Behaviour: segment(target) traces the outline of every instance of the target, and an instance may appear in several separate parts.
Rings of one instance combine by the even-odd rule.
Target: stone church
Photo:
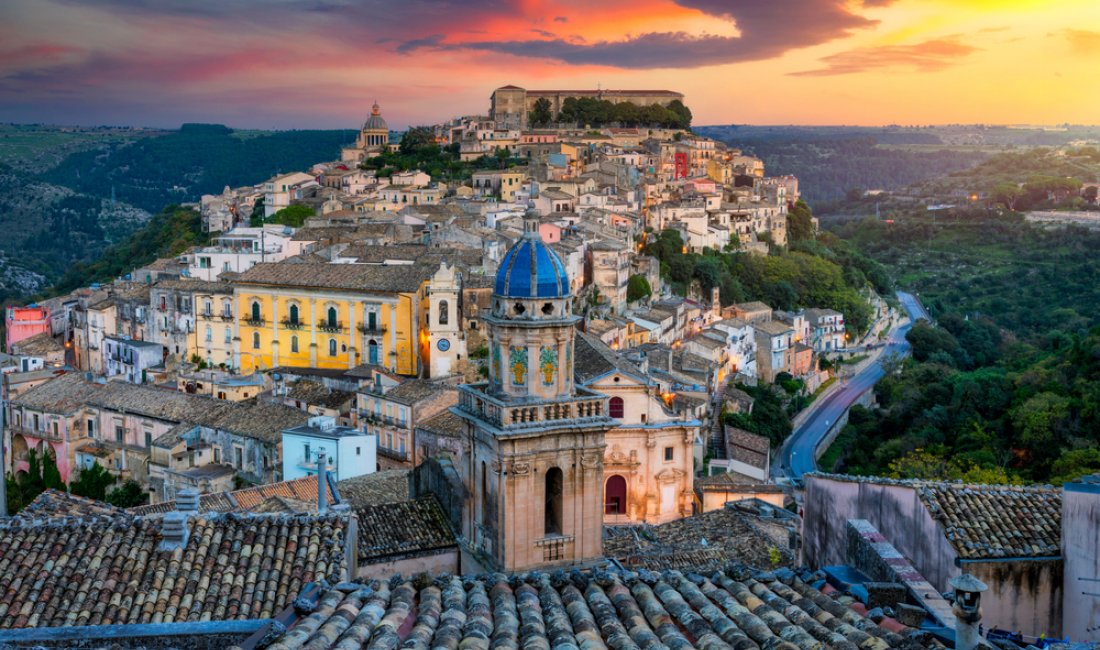
[[[342,148],[341,157],[342,162],[360,163],[371,157],[381,153],[389,144],[389,133],[388,124],[382,116],[379,104],[375,102],[372,107],[370,115],[362,127],[354,145]]]
[[[522,238],[507,252],[499,267],[489,313],[482,319],[488,327],[490,367],[488,382],[460,386],[459,404],[453,410],[464,422],[467,453],[453,461],[469,496],[462,513],[462,534],[467,552],[488,570],[516,571],[538,566],[583,564],[602,557],[603,491],[603,462],[606,433],[617,424],[609,415],[608,396],[575,385],[573,364],[575,327],[580,318],[573,315],[569,277],[559,256],[540,240],[538,216],[528,213]]]

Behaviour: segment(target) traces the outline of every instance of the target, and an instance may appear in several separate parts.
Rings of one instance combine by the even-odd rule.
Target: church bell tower
[[[608,415],[606,396],[573,385],[574,330],[579,317],[573,315],[569,277],[559,256],[540,239],[538,216],[530,211],[525,219],[523,236],[506,254],[498,270],[490,312],[483,318],[488,327],[489,381],[461,386],[459,404],[452,410],[465,421],[469,455],[456,461],[470,498],[463,514],[463,533],[468,551],[489,570],[517,571],[536,567],[584,564],[602,557],[602,494],[605,433],[616,424]]]

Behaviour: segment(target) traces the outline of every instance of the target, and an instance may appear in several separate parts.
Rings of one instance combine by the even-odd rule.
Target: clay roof
[[[1062,493],[1060,489],[1011,486],[971,485],[937,483],[920,486],[917,491],[933,519],[940,523],[948,540],[962,558],[973,559],[977,558],[1040,557],[1060,555]]]
[[[734,427],[726,425],[725,432],[728,453],[730,458],[762,469],[768,465],[768,456],[770,452],[770,442],[768,438]]]
[[[355,509],[359,519],[359,564],[367,564],[397,555],[418,554],[456,546],[455,536],[442,509],[433,495],[410,500],[376,505],[369,505]]]
[[[161,519],[128,516],[51,519],[44,522],[12,518],[0,524],[0,596],[0,628],[23,628],[258,619],[272,617],[289,605],[308,582],[321,579],[338,582],[345,569],[344,541],[349,519],[332,514],[323,516],[237,515],[196,516],[187,520],[188,538],[183,549],[161,550]]]
[[[124,510],[107,503],[84,497],[71,494],[50,488],[40,494],[20,511],[17,516],[25,518],[100,515],[111,515],[124,514]]]
[[[636,366],[608,346],[596,336],[588,333],[577,331],[574,340],[574,373],[575,381],[579,384],[583,384],[607,373],[618,371],[638,377],[644,378],[645,374]]]
[[[297,400],[310,405],[315,405],[338,409],[343,407],[355,399],[355,393],[331,389],[321,383],[303,379],[294,383],[287,395],[288,399]]]
[[[298,479],[250,487],[239,490],[215,493],[200,494],[199,508],[200,512],[241,512],[256,511],[269,499],[279,497],[311,504],[313,512],[317,509],[317,477],[305,477]],[[129,508],[128,512],[138,515],[162,514],[176,509],[176,501],[168,501]],[[337,501],[330,484],[327,491],[328,504],[334,505]]]
[[[773,523],[766,529],[754,518],[730,507],[722,508],[687,517],[656,526],[641,526],[618,528],[608,527],[604,542],[604,555],[615,558],[626,567],[641,566],[652,568],[676,568],[684,566],[671,559],[675,554],[705,548],[719,549],[724,553],[727,561],[735,561],[757,567],[772,567],[769,547],[774,547],[780,552],[784,564],[790,565],[793,561],[789,550],[786,529],[779,524],[773,524],[778,530],[772,530]]]
[[[12,350],[15,354],[27,355],[32,356],[49,354],[64,351],[63,346],[52,337],[49,332],[41,332],[11,344]]]
[[[424,430],[428,432],[447,437],[457,437],[462,435],[465,430],[464,420],[458,416],[454,414],[448,409],[444,410],[417,425],[417,430]]]
[[[384,399],[412,406],[425,401],[441,397],[448,393],[452,393],[453,401],[457,403],[457,391],[454,387],[437,384],[421,379],[415,379],[406,381],[387,391],[383,397]]]
[[[906,487],[915,490],[932,518],[939,523],[945,536],[962,559],[986,559],[1060,556],[1062,490],[1048,485],[1030,486],[986,485],[831,474],[816,472],[806,477],[838,481]]]
[[[378,293],[410,293],[418,291],[422,282],[430,277],[439,268],[435,264],[413,264],[396,267],[379,265],[308,263],[293,264],[281,263],[258,264],[241,274],[237,280],[237,284],[252,284],[321,289],[337,289]]]
[[[409,500],[409,470],[402,469],[380,471],[344,480],[337,482],[337,489],[341,496],[342,502],[351,505],[353,509],[358,509],[366,506],[400,502]]]
[[[186,423],[222,430],[270,443],[280,443],[282,430],[305,424],[308,414],[282,405],[258,402],[229,402],[196,395],[121,382],[98,383],[85,381],[80,374],[66,374],[23,393],[12,404],[51,413],[70,414],[86,406],[150,417],[171,422]]]
[[[792,650],[818,648],[857,648],[876,649],[934,647],[930,638],[909,639],[880,626],[808,584],[810,577],[789,572],[755,573],[732,567],[703,576],[672,571],[639,573],[619,571],[557,573],[533,572],[519,575],[489,574],[477,577],[442,576],[432,582],[395,579],[389,582],[345,583],[322,590],[317,607],[274,641],[273,647],[315,649],[373,647],[395,647],[404,639],[405,647],[493,648],[763,648]]]

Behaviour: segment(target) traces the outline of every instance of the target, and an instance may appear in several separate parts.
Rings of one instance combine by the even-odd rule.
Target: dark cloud
[[[553,20],[556,22],[561,23],[565,23],[569,22],[569,21],[568,17],[564,16],[556,16]]]
[[[792,73],[791,76],[826,76],[857,73],[876,69],[903,68],[918,71],[936,71],[956,64],[980,48],[960,42],[958,36],[950,36],[908,45],[884,46],[859,48],[842,52],[822,58],[823,68]]]
[[[407,54],[419,49],[427,47],[434,47],[440,45],[445,37],[441,34],[434,34],[422,38],[410,40],[399,44],[395,49],[396,53]]]
[[[666,68],[691,68],[772,58],[794,49],[816,45],[846,36],[856,30],[873,26],[876,22],[853,12],[845,0],[676,0],[678,4],[734,23],[741,35],[735,37],[690,34],[682,32],[657,32],[644,34],[618,41],[579,43],[560,39],[489,41],[438,44],[442,48],[486,51],[531,58],[555,60],[574,65],[600,65],[633,69]],[[893,0],[879,0],[878,5],[888,4]]]

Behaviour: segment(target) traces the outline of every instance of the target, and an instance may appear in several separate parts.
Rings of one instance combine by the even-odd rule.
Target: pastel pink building
[[[6,352],[11,353],[13,344],[40,333],[49,331],[49,310],[35,305],[24,307],[8,307],[6,311]]]

